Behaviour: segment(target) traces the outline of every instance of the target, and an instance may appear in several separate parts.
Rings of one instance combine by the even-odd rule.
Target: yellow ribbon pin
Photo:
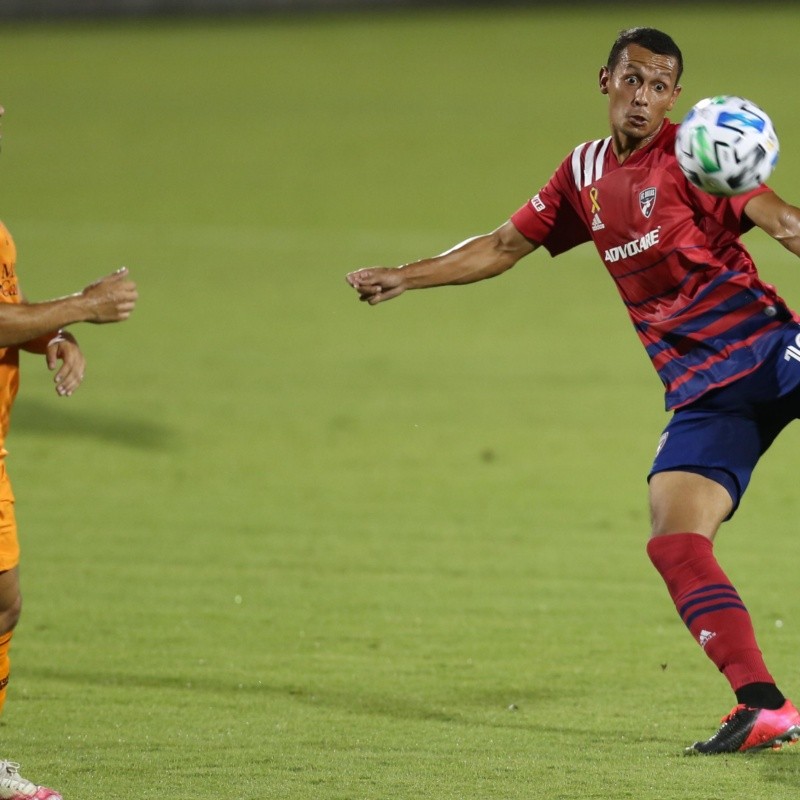
[[[598,202],[598,191],[596,187],[592,187],[590,190],[589,195],[592,203],[591,210],[592,213],[596,213],[600,211],[600,206]]]

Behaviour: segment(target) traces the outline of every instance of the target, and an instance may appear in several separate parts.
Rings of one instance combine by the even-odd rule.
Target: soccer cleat
[[[781,708],[776,710],[752,708],[742,704],[738,705],[722,720],[722,724],[718,731],[705,742],[697,742],[684,750],[686,755],[698,754],[705,755],[740,752],[770,748],[779,749],[786,743],[791,744],[800,739],[800,713],[788,699]]]
[[[62,800],[62,796],[57,792],[51,789],[36,785],[19,774],[19,764],[7,761],[0,761],[0,800]]]

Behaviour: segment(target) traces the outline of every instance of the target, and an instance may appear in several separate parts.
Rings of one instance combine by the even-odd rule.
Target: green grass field
[[[358,304],[343,275],[354,267],[413,260],[495,227],[537,190],[574,144],[606,134],[606,110],[595,79],[617,30],[636,23],[662,26],[683,46],[687,66],[677,119],[700,97],[723,92],[747,95],[772,113],[783,147],[773,187],[800,203],[800,108],[795,101],[797,11],[795,6],[642,8],[599,5],[575,9],[251,19],[206,22],[3,27],[1,215],[16,236],[22,285],[32,300],[70,292],[123,263],[140,281],[141,305],[128,325],[77,330],[90,359],[86,385],[69,401],[56,398],[45,366],[28,355],[9,448],[24,548],[25,612],[13,644],[13,682],[0,728],[1,756],[23,762],[24,773],[60,788],[68,800],[475,799],[789,800],[799,794],[800,749],[755,757],[684,760],[681,747],[709,733],[733,702],[726,684],[684,631],[643,549],[648,527],[644,478],[666,417],[657,380],[593,249],[583,247],[555,261],[539,253],[496,282],[410,295],[375,309]],[[799,699],[797,430],[789,430],[763,462],[740,512],[719,537],[718,552],[752,611],[769,664],[787,693]],[[800,305],[800,264],[758,231],[747,238],[767,277],[795,307]]]

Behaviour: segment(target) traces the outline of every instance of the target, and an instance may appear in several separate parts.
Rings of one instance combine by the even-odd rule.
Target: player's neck
[[[635,138],[628,136],[621,131],[617,130],[612,130],[612,151],[621,165],[636,152],[648,146],[659,134],[663,127],[663,121],[658,129],[648,136],[643,138]]]

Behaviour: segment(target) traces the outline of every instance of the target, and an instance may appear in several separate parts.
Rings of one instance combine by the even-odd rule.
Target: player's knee
[[[660,536],[675,532],[673,529],[675,526],[673,519],[675,517],[674,504],[669,496],[653,490],[651,485],[650,500],[649,504],[650,510],[650,539]]]
[[[732,496],[720,482],[697,473],[684,471],[664,471],[651,476],[649,487],[651,523],[651,536],[657,536],[676,533],[697,533],[713,540],[720,525],[731,513],[733,506]]]
[[[673,521],[674,515],[669,506],[663,505],[655,505],[651,504],[650,515],[650,539],[674,533],[684,532],[680,530],[681,524],[677,524]]]

